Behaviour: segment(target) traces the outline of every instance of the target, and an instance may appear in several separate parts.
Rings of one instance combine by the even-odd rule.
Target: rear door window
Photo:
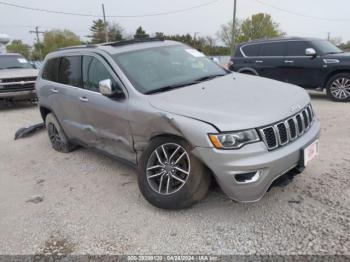
[[[248,46],[244,46],[242,49],[245,55],[249,57],[254,57],[259,56],[260,49],[260,45],[246,45]]]
[[[66,57],[62,57],[60,62],[58,78],[58,81],[63,84],[77,87],[81,87],[82,86],[81,65],[81,56],[68,56]]]
[[[306,42],[302,41],[290,41],[292,42],[288,42],[288,49],[287,56],[305,56],[306,49],[309,47],[310,47]]]
[[[57,58],[54,58],[47,61],[43,70],[42,77],[43,79],[55,82],[58,82],[58,76],[59,60],[61,59]]]
[[[287,43],[281,42],[273,42],[271,43],[267,43],[261,44],[260,56],[273,57],[279,57],[284,56],[286,55],[287,47]]]

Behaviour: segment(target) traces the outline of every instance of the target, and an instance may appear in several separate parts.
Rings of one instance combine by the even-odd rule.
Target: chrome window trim
[[[249,43],[245,44],[240,47],[240,51],[244,58],[309,58],[311,57],[304,55],[306,56],[248,56],[244,53],[243,48],[247,46],[264,44],[275,43],[279,43],[298,42],[308,42],[304,40],[278,40],[276,41],[264,41],[256,43]],[[317,55],[318,58],[322,56]],[[313,46],[312,48],[314,48]]]

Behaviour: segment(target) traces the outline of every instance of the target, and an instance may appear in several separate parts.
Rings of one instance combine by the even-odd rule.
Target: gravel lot
[[[313,106],[322,123],[321,155],[311,163],[306,171],[285,188],[275,187],[259,202],[250,204],[233,203],[217,188],[211,189],[205,200],[188,210],[168,212],[154,208],[145,201],[138,190],[135,172],[127,166],[89,150],[81,149],[69,154],[61,154],[52,150],[45,131],[41,131],[29,138],[13,141],[13,135],[18,128],[41,121],[38,110],[35,106],[20,105],[10,108],[1,108],[0,116],[0,254],[87,254],[218,254],[350,254],[350,104],[335,103],[328,101],[323,94],[312,94]]]

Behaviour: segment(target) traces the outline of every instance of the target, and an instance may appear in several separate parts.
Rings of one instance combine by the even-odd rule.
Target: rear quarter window
[[[246,56],[250,57],[254,57],[259,56],[260,49],[260,45],[254,44],[256,45],[249,45],[242,47],[242,50]]]
[[[58,76],[59,60],[61,59],[57,58],[54,58],[47,61],[43,69],[42,77],[43,79],[55,82],[58,82]]]

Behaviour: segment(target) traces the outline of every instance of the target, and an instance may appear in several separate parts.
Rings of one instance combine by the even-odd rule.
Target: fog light
[[[261,173],[261,171],[256,171],[254,172],[241,173],[234,175],[234,177],[235,181],[239,184],[248,184],[253,183],[259,180]]]

